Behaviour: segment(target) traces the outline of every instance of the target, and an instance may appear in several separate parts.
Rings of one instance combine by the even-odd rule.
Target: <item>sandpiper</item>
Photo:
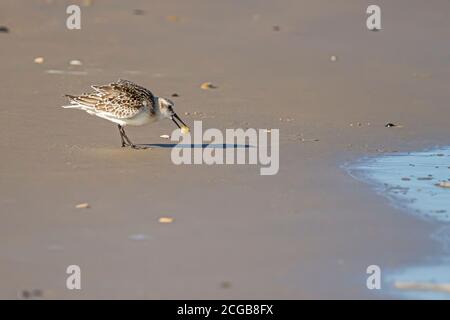
[[[122,145],[124,147],[128,146],[134,149],[141,149],[146,147],[134,145],[123,130],[126,125],[139,126],[151,123],[163,119],[170,119],[184,132],[190,131],[186,125],[173,110],[174,103],[170,99],[154,96],[151,91],[128,80],[119,79],[118,81],[105,85],[91,85],[95,92],[84,94],[78,96],[72,95],[65,95],[69,98],[71,105],[63,106],[63,108],[72,108],[84,110],[88,113],[110,121],[116,123],[119,129]],[[182,127],[177,121],[181,121]]]

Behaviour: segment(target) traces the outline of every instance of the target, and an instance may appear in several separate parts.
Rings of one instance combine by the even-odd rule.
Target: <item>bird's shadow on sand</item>
[[[246,149],[255,147],[247,144],[244,145],[240,144],[185,144],[163,143],[155,143],[153,144],[140,144],[140,146],[143,146],[153,148],[201,148],[203,149],[209,147],[209,148],[226,149],[234,148],[235,149],[240,149],[244,148]]]

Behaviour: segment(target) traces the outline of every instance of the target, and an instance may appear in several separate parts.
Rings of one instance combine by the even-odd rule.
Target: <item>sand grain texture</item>
[[[388,292],[374,293],[366,289],[366,266],[373,264],[395,269],[437,249],[427,235],[432,227],[394,209],[362,183],[351,179],[339,166],[347,161],[383,150],[411,150],[449,142],[450,60],[447,39],[450,28],[449,1],[379,1],[384,16],[382,32],[369,32],[365,27],[365,11],[370,1],[156,1],[95,1],[83,9],[81,31],[65,29],[66,1],[57,2],[4,0],[0,4],[0,22],[11,30],[1,35],[0,84],[0,177],[0,298],[15,298],[22,288],[41,288],[45,298],[189,298],[364,298],[389,297]],[[280,172],[274,176],[260,176],[257,166],[175,166],[170,162],[170,147],[157,147],[143,151],[121,149],[117,126],[79,111],[62,109],[64,93],[85,93],[91,84],[107,83],[124,77],[150,88],[156,94],[169,97],[177,91],[176,110],[191,127],[193,120],[202,119],[204,128],[232,128],[243,127],[280,129]],[[169,120],[147,127],[127,129],[127,133],[135,143],[160,143],[159,133],[171,131],[174,125]],[[83,291],[69,291],[65,287],[67,265],[81,266]],[[157,222],[163,212],[169,212],[178,219],[165,228]],[[89,199],[89,215],[73,213],[80,200]],[[198,87],[207,79],[219,87],[205,92]],[[401,130],[390,130],[383,126],[389,122],[405,124]],[[145,241],[130,241],[129,235],[145,235]],[[33,64],[34,57],[45,56],[45,64]],[[83,65],[69,66],[68,60],[81,60]],[[349,127],[357,121],[371,126]],[[137,7],[142,14],[132,14]],[[339,58],[330,63],[331,55]]]

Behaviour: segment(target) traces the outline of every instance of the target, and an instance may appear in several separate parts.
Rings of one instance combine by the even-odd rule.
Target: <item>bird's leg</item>
[[[122,140],[122,146],[129,146],[134,149],[146,149],[146,147],[141,146],[137,146],[131,142],[131,141],[126,134],[123,127],[119,125],[119,129],[121,134]],[[125,142],[127,143],[124,143]]]
[[[125,145],[131,146],[129,147],[135,148],[135,146],[128,137],[125,132],[123,127],[121,127],[121,129],[122,135],[127,144]]]
[[[124,147],[128,145],[125,143],[123,129],[121,125],[118,125],[119,130],[121,139],[122,147]]]
[[[136,147],[135,146],[128,137],[125,132],[123,126],[120,126],[119,124],[119,130],[121,135],[122,143],[122,147],[128,146],[132,147]]]

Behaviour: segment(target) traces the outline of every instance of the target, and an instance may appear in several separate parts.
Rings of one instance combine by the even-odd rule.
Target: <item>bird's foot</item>
[[[132,149],[139,150],[151,149],[151,148],[146,146],[140,145],[135,145],[133,144],[130,146]]]
[[[122,148],[129,147],[133,149],[138,150],[150,149],[152,148],[144,145],[136,145],[132,143],[124,142],[123,141],[121,146]]]

